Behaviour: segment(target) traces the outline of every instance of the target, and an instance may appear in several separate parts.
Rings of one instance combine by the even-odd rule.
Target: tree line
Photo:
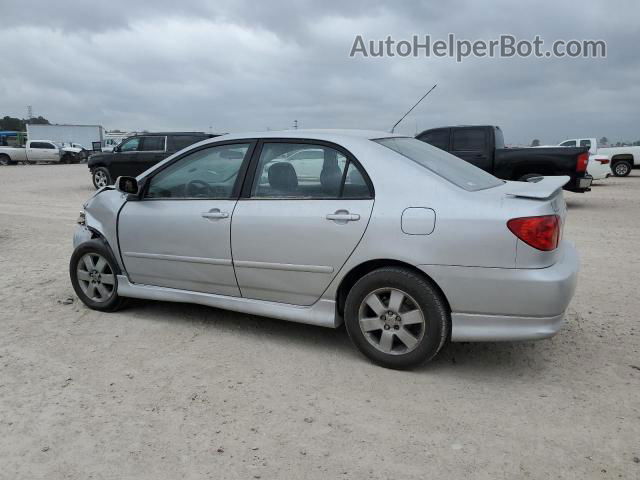
[[[4,117],[0,119],[0,130],[17,131],[26,131],[26,124],[50,124],[49,120],[41,116],[30,118],[32,119],[22,119],[8,116],[4,116]]]

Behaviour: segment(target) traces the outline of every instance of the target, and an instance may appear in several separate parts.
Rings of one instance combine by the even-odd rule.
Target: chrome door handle
[[[361,218],[359,214],[351,214],[347,211],[339,211],[332,214],[327,214],[326,219],[334,221],[341,222],[357,221]]]
[[[213,209],[207,212],[204,212],[200,215],[204,218],[211,219],[221,219],[230,217],[228,212],[223,212],[218,209]]]

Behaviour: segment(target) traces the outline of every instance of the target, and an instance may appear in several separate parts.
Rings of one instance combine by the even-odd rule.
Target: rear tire
[[[92,180],[95,188],[99,189],[105,186],[112,184],[112,181],[108,170],[104,167],[96,167],[92,172]]]
[[[77,296],[86,306],[94,310],[106,312],[113,312],[123,307],[126,301],[123,297],[118,296],[117,291],[118,286],[117,279],[119,269],[109,250],[101,240],[91,240],[78,246],[72,254],[69,267],[71,282]]]
[[[12,164],[11,160],[9,156],[2,154],[4,155],[0,155],[0,166],[7,166]]]
[[[432,359],[440,351],[448,336],[450,321],[450,315],[445,301],[439,292],[428,280],[408,269],[397,267],[385,267],[372,271],[358,280],[348,293],[345,305],[345,325],[350,338],[357,348],[372,361],[386,368],[399,369],[409,369],[420,365]]]
[[[622,177],[627,176],[631,173],[632,167],[631,163],[627,160],[622,160],[615,162],[612,166],[612,171],[615,176]]]

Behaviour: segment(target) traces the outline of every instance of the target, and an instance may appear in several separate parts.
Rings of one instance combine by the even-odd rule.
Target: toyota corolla
[[[542,177],[530,182],[504,182],[460,159],[416,139],[381,132],[301,131],[225,135],[195,144],[162,161],[138,177],[119,177],[115,186],[102,188],[85,205],[78,222],[70,265],[71,280],[78,297],[91,309],[109,312],[122,307],[128,297],[199,304],[285,320],[335,328],[343,323],[355,346],[372,361],[390,368],[410,368],[433,358],[447,341],[488,341],[541,339],[558,333],[576,285],[578,258],[574,246],[561,238],[567,210],[561,189],[569,177]]]

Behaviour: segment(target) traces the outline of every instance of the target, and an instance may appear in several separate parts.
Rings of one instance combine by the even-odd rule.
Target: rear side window
[[[503,184],[503,181],[463,160],[417,139],[403,137],[382,138],[374,141],[402,155],[450,182],[467,191],[476,191],[495,187]]]
[[[449,147],[449,132],[448,128],[443,130],[435,130],[427,132],[419,137],[420,140],[430,144],[437,148],[448,151]]]
[[[168,136],[168,149],[171,151],[178,151],[191,145],[206,139],[207,137],[200,135],[178,135],[174,136]]]
[[[472,128],[464,128],[460,129],[454,129],[452,137],[452,151],[484,151],[486,147],[486,137],[484,129]]]
[[[328,146],[309,144],[279,143],[265,143],[262,149],[252,191],[252,198],[321,199],[345,198],[358,199],[373,198],[371,192],[363,174],[344,154]]]
[[[139,150],[144,151],[164,151],[165,147],[165,136],[148,136],[146,137],[142,137],[142,144]]]
[[[576,145],[576,141],[574,140],[570,141],[566,141],[560,144],[560,146],[567,147],[575,147]]]

